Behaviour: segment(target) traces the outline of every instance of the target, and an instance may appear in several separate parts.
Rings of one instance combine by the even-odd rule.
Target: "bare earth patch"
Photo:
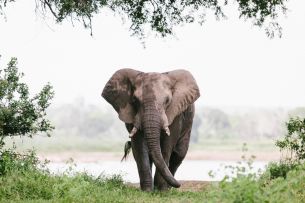
[[[179,180],[180,184],[181,182],[181,187],[177,189],[180,191],[189,191],[194,192],[201,191],[208,187],[208,186],[212,183],[208,181],[204,181],[186,180]],[[127,183],[127,185],[137,188],[141,188],[140,187],[139,183]]]
[[[184,191],[193,191],[193,192],[205,190],[204,189],[211,184],[211,182],[205,181],[178,181],[181,183],[181,187],[177,190]]]

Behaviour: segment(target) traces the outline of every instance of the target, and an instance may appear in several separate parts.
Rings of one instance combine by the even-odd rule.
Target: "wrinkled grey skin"
[[[130,134],[131,140],[132,151],[137,164],[141,189],[145,191],[153,191],[153,186],[160,190],[166,190],[171,186],[176,187],[180,187],[180,183],[174,178],[175,173],[186,155],[188,149],[195,108],[194,103],[200,96],[199,89],[193,76],[187,70],[177,70],[164,73],[145,73],[131,69],[121,69],[112,76],[105,86],[102,95],[106,101],[110,103],[118,113],[121,120],[125,123],[126,127]],[[156,167],[156,171],[153,182],[151,168],[153,162]]]

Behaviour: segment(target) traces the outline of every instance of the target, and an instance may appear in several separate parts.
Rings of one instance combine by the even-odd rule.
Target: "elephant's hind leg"
[[[170,159],[169,165],[169,169],[173,176],[174,176],[178,168],[181,164],[185,157],[187,152],[187,150],[185,151],[173,151],[173,152]]]
[[[176,146],[174,148],[169,161],[169,169],[171,172],[174,176],[178,168],[181,164],[185,157],[187,153],[189,146],[190,139],[192,126],[194,115],[195,110],[194,105],[190,105],[184,113],[183,111],[183,124],[181,134],[181,136],[177,142]]]

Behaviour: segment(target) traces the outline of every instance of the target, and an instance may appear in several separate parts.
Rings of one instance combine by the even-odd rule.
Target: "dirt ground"
[[[205,189],[205,188],[211,184],[211,182],[205,181],[184,181],[179,180],[180,184],[181,182],[181,187],[177,190],[182,191],[193,191],[191,192],[201,191]],[[127,185],[129,185],[133,187],[140,188],[140,187],[139,183],[127,183]]]
[[[181,191],[200,191],[204,189],[211,184],[211,182],[205,181],[178,181],[181,183],[181,187],[178,189]]]

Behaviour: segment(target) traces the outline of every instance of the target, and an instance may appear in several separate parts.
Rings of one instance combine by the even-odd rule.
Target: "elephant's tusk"
[[[165,127],[164,129],[167,135],[170,136],[170,132],[169,127]]]
[[[129,138],[133,137],[136,133],[138,129],[135,127],[133,127],[133,128],[129,135]]]

